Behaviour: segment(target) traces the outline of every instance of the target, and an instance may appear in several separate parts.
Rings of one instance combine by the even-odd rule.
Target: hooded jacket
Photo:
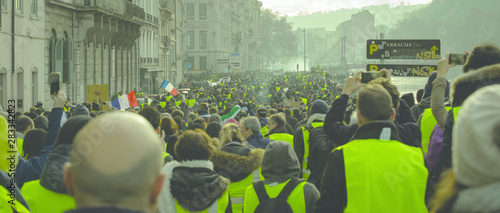
[[[452,97],[452,107],[460,107],[466,99],[473,93],[481,88],[489,85],[500,84],[500,65],[494,65],[485,67],[476,71],[472,71],[456,78],[451,85]],[[437,182],[439,179],[441,173],[452,165],[451,158],[452,153],[451,149],[452,145],[452,132],[454,124],[454,119],[453,110],[450,110],[447,117],[443,137],[443,145],[441,152],[437,161],[430,172],[429,178]]]
[[[226,145],[219,150],[215,150],[212,155],[211,160],[214,165],[214,170],[220,175],[226,178],[230,179],[231,183],[238,182],[244,179],[249,175],[255,170],[259,169],[261,165],[264,153],[264,149],[251,149],[242,145],[238,143],[231,143]]]
[[[289,143],[284,141],[275,141],[270,143],[266,149],[262,163],[262,167],[261,174],[265,179],[263,184],[267,185],[278,182],[278,184],[283,183],[287,181],[292,178],[298,178],[301,173],[299,162],[295,153],[293,149]],[[319,196],[319,192],[313,184],[308,182],[304,185],[303,190],[306,208],[306,212],[311,212]]]
[[[201,211],[209,207],[225,193],[228,189],[230,182],[229,180],[217,174],[213,169],[214,167],[211,161],[195,160],[193,161],[184,161],[180,162],[174,161],[167,164],[165,166],[162,170],[167,176],[164,183],[158,203],[159,213],[176,212],[176,204],[175,200],[177,200],[178,204],[189,211]],[[226,212],[231,211],[231,202],[229,201]]]
[[[483,186],[470,188],[460,191],[452,208],[453,209],[449,212],[456,213],[484,212],[500,212],[500,202],[496,202],[500,196],[500,182],[494,182],[496,183],[487,184]]]
[[[49,190],[62,194],[67,194],[67,190],[63,181],[63,167],[64,163],[70,161],[69,155],[71,151],[72,145],[68,144],[61,144],[55,148],[52,152],[48,154],[46,162],[41,174],[40,181],[40,185]]]

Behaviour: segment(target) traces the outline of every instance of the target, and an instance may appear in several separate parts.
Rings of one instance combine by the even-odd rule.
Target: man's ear
[[[157,134],[161,134],[160,133],[161,128],[159,126],[156,130]]]
[[[359,109],[358,111],[357,109],[356,114],[358,121],[358,127],[362,127],[360,126],[364,125],[364,121],[362,115],[361,116]]]
[[[63,166],[63,180],[66,187],[67,191],[70,196],[74,196],[74,192],[72,178],[72,169],[71,164],[70,162],[66,162]]]
[[[151,194],[151,199],[150,197],[151,204],[156,205],[158,201],[159,193],[160,195],[166,176],[166,174],[162,173],[160,173],[153,186],[153,188]]]
[[[396,117],[396,111],[393,107],[392,110],[392,114],[390,119],[393,123]]]

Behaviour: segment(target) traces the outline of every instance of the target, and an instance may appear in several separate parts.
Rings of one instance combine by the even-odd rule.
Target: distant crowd
[[[73,103],[62,90],[47,107],[40,101],[27,112],[15,112],[15,127],[8,123],[14,120],[4,111],[0,117],[1,151],[0,170],[1,190],[0,212],[66,212],[70,213],[103,212],[209,212],[430,212],[500,212],[500,118],[500,51],[494,44],[477,45],[467,56],[462,74],[451,82],[446,79],[447,71],[455,66],[450,64],[448,55],[438,63],[438,71],[430,74],[427,83],[416,93],[401,94],[391,80],[390,71],[384,70],[386,77],[361,84],[361,71],[351,76],[332,76],[321,73],[286,73],[277,76],[266,72],[220,74],[208,73],[191,76],[181,87],[190,89],[181,91],[175,96],[169,93],[154,95],[136,93],[141,100],[138,107],[117,110],[108,103]],[[197,81],[216,83],[205,85],[191,83]],[[15,138],[15,146],[9,146],[10,138]],[[228,82],[217,81],[223,77],[230,77]],[[115,99],[124,94],[116,94],[110,99]]]

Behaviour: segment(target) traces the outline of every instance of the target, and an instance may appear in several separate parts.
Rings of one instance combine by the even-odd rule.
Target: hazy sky
[[[394,6],[398,5],[402,2],[405,4],[423,4],[431,2],[433,0],[261,0],[264,8],[268,8],[278,12],[282,15],[294,16],[298,14],[308,14],[320,11],[324,12],[333,11],[344,8],[360,8],[365,6],[387,4]]]

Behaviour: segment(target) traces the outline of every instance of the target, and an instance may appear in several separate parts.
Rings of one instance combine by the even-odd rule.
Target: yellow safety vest
[[[182,102],[182,100],[178,100],[180,101],[176,101],[175,105],[176,103],[176,106],[179,106]]]
[[[459,107],[453,107],[453,111],[454,121],[456,122],[458,114],[460,110],[461,106],[457,106]]]
[[[76,209],[74,198],[68,195],[55,192],[47,189],[40,184],[40,179],[31,181],[24,184],[21,190],[21,192],[32,212],[36,213],[39,212],[43,212],[62,213],[71,209]]]
[[[256,180],[260,179],[260,175],[259,168],[242,180],[237,182],[231,182],[229,186],[229,193],[231,201],[232,208],[232,212],[235,213],[242,213],[243,209],[245,191],[248,186],[252,185],[252,182]]]
[[[420,128],[422,136],[421,143],[423,153],[428,153],[428,148],[430,139],[434,128],[437,124],[437,121],[432,113],[432,112],[431,108],[426,108],[422,114],[422,118],[420,124]],[[448,111],[452,109],[451,107],[446,107],[447,112]]]
[[[20,155],[23,159],[27,159],[27,157],[24,157],[23,141],[25,140],[18,138],[17,137],[18,151]]]
[[[276,133],[269,135],[269,139],[273,140],[274,141],[285,141],[290,143],[293,148],[294,146],[293,139],[293,135],[285,133]]]
[[[204,210],[202,211],[197,212],[199,213],[225,213],[226,211],[226,209],[229,203],[229,190],[226,190],[220,198],[214,202],[211,206]],[[191,212],[185,209],[179,204],[178,203],[177,199],[175,199],[176,211],[176,213],[189,213]]]
[[[20,203],[15,199],[12,199],[10,196],[9,191],[5,188],[1,186],[0,187],[0,212],[5,213],[17,212],[18,213],[30,213],[30,212],[27,207],[26,207]]]
[[[306,126],[302,126],[303,140],[304,140],[303,144],[304,144],[303,150],[304,148],[304,154],[302,164],[302,169],[303,179],[306,180],[307,180],[311,173],[307,166],[309,153],[309,138],[310,134],[308,130],[304,127]],[[322,122],[312,122],[311,124],[313,128],[320,127],[321,127],[325,124]]]
[[[263,136],[267,135],[268,133],[267,125],[262,127],[261,128],[261,132]]]
[[[391,140],[385,141],[374,139],[368,139],[364,140],[355,140],[348,143],[333,150],[343,150],[347,195],[347,205],[344,213],[354,212],[373,213],[384,212],[394,212],[417,213],[428,212],[425,203],[425,195],[428,172],[424,164],[424,160],[422,152],[419,148],[406,145],[398,141]]]
[[[164,108],[165,108],[166,104],[166,102],[162,102],[164,101],[160,102],[161,107]]]
[[[288,203],[294,212],[306,212],[305,198],[303,189],[306,183],[305,181],[298,184],[287,199]],[[251,185],[247,187],[245,194],[244,207],[244,212],[250,213],[251,212],[255,212],[255,210],[260,203],[257,195],[253,186]],[[264,185],[269,198],[276,198],[290,180],[290,179],[285,182],[275,185],[277,186]]]

